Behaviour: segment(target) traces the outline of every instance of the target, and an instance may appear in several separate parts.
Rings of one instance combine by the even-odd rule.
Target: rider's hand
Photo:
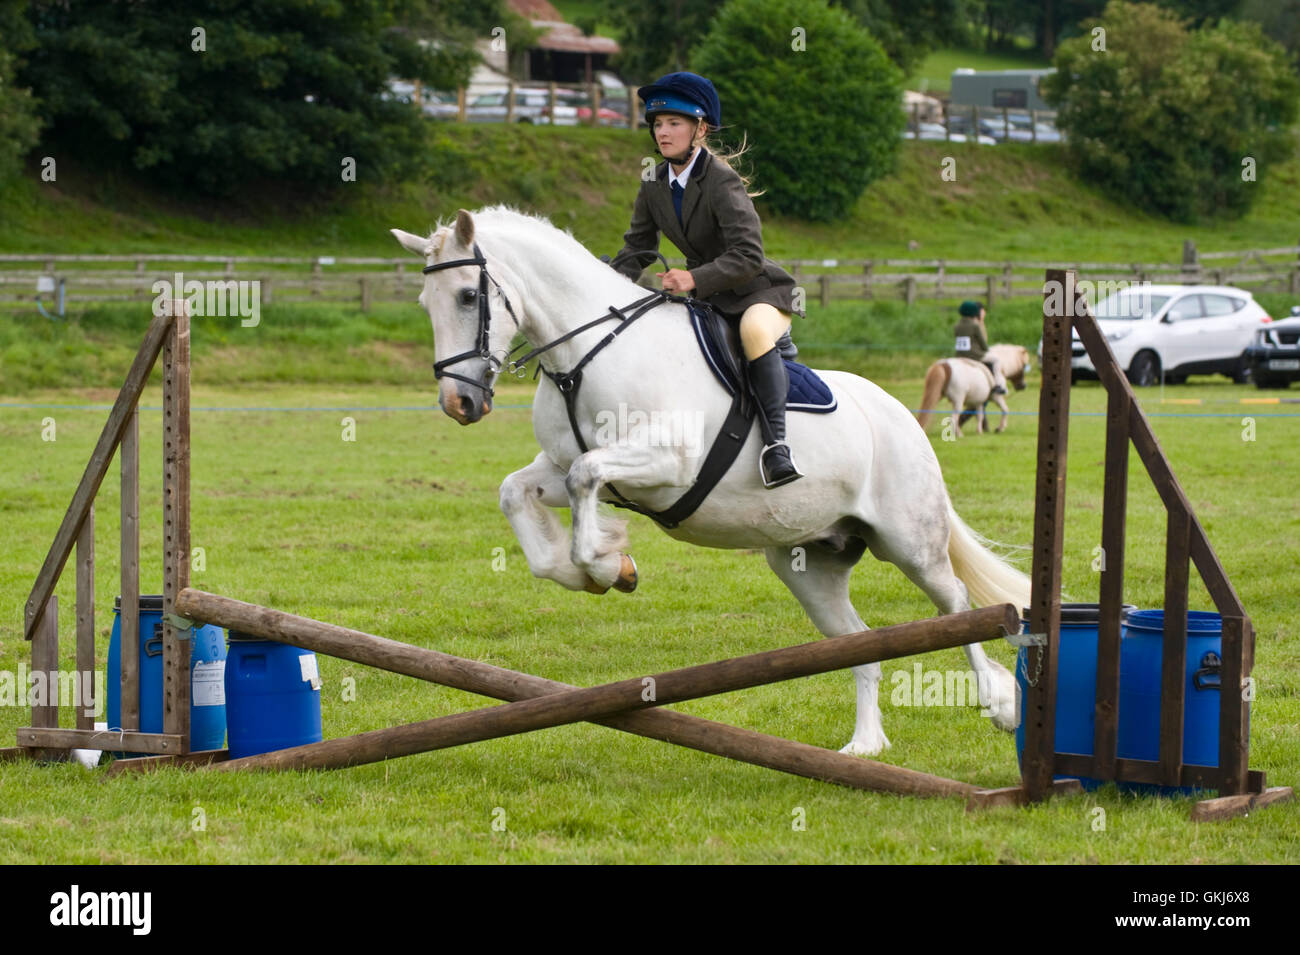
[[[695,287],[695,282],[690,272],[686,270],[674,268],[665,273],[656,273],[662,280],[662,286],[665,291],[682,293],[692,291]]]

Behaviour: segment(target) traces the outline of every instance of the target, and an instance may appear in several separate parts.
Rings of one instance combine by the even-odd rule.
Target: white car
[[[1272,319],[1247,290],[1226,286],[1187,285],[1134,285],[1114,293],[1096,305],[1093,313],[1117,360],[1135,386],[1184,382],[1189,374],[1223,374],[1239,382],[1249,381],[1250,367],[1243,353],[1251,344],[1260,325]],[[1072,342],[1072,379],[1096,376],[1096,371],[1076,333]]]

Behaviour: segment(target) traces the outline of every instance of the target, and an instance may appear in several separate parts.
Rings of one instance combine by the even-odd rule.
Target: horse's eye
[[[462,306],[470,306],[475,303],[477,295],[477,290],[468,288],[460,290],[459,297],[459,301]]]

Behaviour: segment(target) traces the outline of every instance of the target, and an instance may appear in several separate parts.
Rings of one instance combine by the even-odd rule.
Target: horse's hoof
[[[638,576],[636,564],[630,555],[623,553],[621,557],[621,567],[619,575],[613,585],[614,589],[627,593],[631,593],[637,588]]]
[[[855,739],[838,751],[843,754],[865,758],[871,758],[880,754],[884,749],[889,748],[891,744],[881,731],[875,739],[865,740],[860,741]]]
[[[603,586],[590,577],[588,577],[584,590],[589,593],[597,595],[603,595],[611,588],[608,586]]]

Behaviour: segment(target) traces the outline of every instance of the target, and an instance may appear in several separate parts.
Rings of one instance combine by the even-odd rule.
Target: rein
[[[606,347],[637,320],[658,306],[671,301],[690,302],[689,298],[678,297],[662,290],[657,290],[621,309],[609,305],[609,312],[514,360],[508,357],[528,342],[507,352],[507,371],[523,378],[527,362],[574,338],[581,333],[607,321],[618,319],[620,323],[584,355],[569,372],[552,372],[539,361],[537,370],[547,375],[564,399],[572,433],[582,453],[590,451],[577,421],[576,405],[584,368]],[[738,392],[723,428],[705,460],[700,476],[681,498],[665,511],[652,511],[629,500],[610,482],[605,486],[617,500],[616,505],[648,516],[671,529],[694,512],[734,459],[748,429],[751,413],[745,410],[742,391]],[[480,247],[476,242],[473,246],[474,257],[429,265],[423,269],[424,274],[454,267],[473,265],[479,268],[479,325],[477,347],[434,364],[435,378],[450,377],[476,386],[494,396],[494,388],[483,382],[444,369],[451,365],[475,357],[487,359],[492,375],[496,374],[503,365],[490,353],[489,338],[491,312],[488,303],[488,281],[496,286],[517,329],[520,323],[504,290],[488,272]],[[653,255],[668,265],[662,255],[652,250],[626,252],[615,258],[615,262],[627,255]]]

